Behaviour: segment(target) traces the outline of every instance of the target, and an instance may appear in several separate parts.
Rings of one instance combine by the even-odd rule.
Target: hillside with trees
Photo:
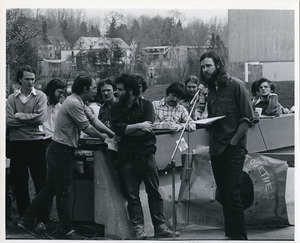
[[[142,15],[135,17],[121,14],[116,11],[112,11],[107,13],[103,21],[88,16],[84,9],[8,9],[6,13],[6,24],[7,28],[6,37],[6,53],[7,75],[8,80],[14,81],[14,76],[18,67],[24,64],[29,64],[36,68],[38,60],[36,39],[42,37],[57,35],[61,35],[73,46],[76,41],[82,36],[91,37],[98,37],[121,38],[130,46],[132,43],[134,68],[129,71],[134,72],[146,73],[144,62],[142,54],[142,49],[149,46],[194,46],[198,47],[208,45],[214,48],[226,47],[228,32],[227,21],[215,17],[205,22],[200,17],[187,22],[184,15],[177,10],[168,11],[166,18],[159,15],[153,16]],[[199,51],[193,60],[187,60],[190,66],[197,65],[197,60],[201,54]],[[115,58],[119,59],[121,54],[117,46],[113,51]],[[105,56],[105,52],[98,55]]]

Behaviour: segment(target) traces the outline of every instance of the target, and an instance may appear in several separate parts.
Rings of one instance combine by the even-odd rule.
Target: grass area
[[[274,82],[275,86],[275,93],[278,95],[281,105],[290,109],[294,104],[294,82],[292,81],[276,81],[278,82]],[[165,91],[169,84],[160,84],[162,85],[157,85],[148,87],[148,88],[143,95],[145,98],[151,101],[158,100],[162,99],[165,95]],[[252,83],[246,83],[246,85],[250,93]]]

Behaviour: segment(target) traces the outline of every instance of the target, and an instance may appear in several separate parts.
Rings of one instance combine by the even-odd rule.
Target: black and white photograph
[[[137,1],[133,0],[121,1],[30,1],[4,0],[0,5],[2,58],[0,73],[5,82],[1,82],[1,111],[6,118],[2,125],[2,196],[1,207],[3,212],[1,242],[43,241],[85,240],[104,241],[205,242],[240,241],[269,242],[298,242],[297,225],[297,170],[296,162],[299,158],[299,0],[239,1]]]

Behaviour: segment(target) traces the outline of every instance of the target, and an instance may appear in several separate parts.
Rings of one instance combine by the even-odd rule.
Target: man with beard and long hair
[[[179,104],[184,106],[188,111],[190,113],[193,106],[193,104],[190,104],[198,90],[199,88],[200,90],[199,95],[196,101],[196,103],[192,112],[191,117],[194,121],[202,119],[207,118],[206,101],[207,92],[207,88],[202,84],[199,85],[199,80],[195,75],[191,75],[186,79],[185,84],[185,96],[183,100],[179,102]]]
[[[172,237],[173,233],[165,224],[165,218],[163,212],[163,200],[159,192],[159,186],[158,169],[155,158],[156,146],[156,138],[153,132],[154,111],[152,103],[140,96],[141,84],[139,77],[135,75],[122,74],[121,76],[117,77],[115,81],[117,88],[117,94],[119,101],[112,105],[111,114],[111,122],[113,130],[116,134],[121,137],[118,143],[118,159],[124,187],[125,195],[128,202],[127,209],[134,233],[134,237],[138,240],[142,240],[148,238],[144,231],[144,219],[143,212],[139,196],[140,185],[143,180],[148,197],[150,213],[154,229],[154,237]],[[174,235],[179,236],[178,231]]]
[[[201,73],[200,74],[201,81],[206,84],[209,90],[208,95],[208,117],[225,116],[224,118],[214,122],[209,129],[209,150],[212,168],[223,210],[225,229],[225,235],[226,239],[243,240],[247,239],[243,207],[240,190],[243,167],[246,153],[246,134],[249,127],[253,124],[254,116],[247,90],[243,81],[229,75],[226,71],[223,60],[215,51],[210,51],[203,54],[200,58]]]

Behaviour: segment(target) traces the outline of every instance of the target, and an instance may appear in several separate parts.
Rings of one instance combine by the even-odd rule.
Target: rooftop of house
[[[154,47],[147,47],[143,48],[143,53],[147,55],[148,53],[148,55],[157,54],[166,54],[171,48],[171,46],[156,46]]]
[[[81,42],[85,42],[88,46],[92,46],[94,49],[98,47],[100,42],[101,43],[102,43],[110,45],[111,43],[112,42],[117,43],[119,46],[120,47],[124,49],[130,49],[130,47],[126,44],[124,40],[120,38],[116,38],[98,37],[87,37],[81,36],[76,42],[76,43]]]

